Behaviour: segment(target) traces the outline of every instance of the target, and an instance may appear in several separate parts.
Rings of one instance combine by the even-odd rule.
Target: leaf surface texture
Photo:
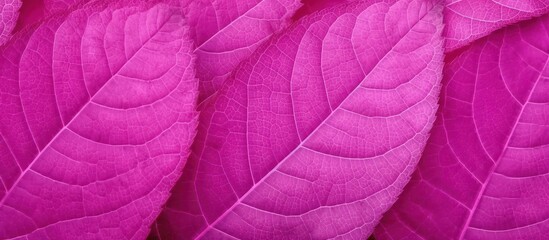
[[[198,135],[184,172],[156,226],[162,238],[247,239],[298,238],[360,238],[369,235],[383,213],[391,206],[406,183],[418,160],[434,118],[442,70],[442,10],[440,6],[430,6],[420,1],[401,1],[392,5],[381,2],[373,4],[369,1],[335,7],[303,18],[262,45],[226,82],[201,113]]]
[[[549,16],[545,15],[498,31],[466,48],[457,55],[447,59],[441,96],[441,107],[421,161],[411,181],[397,202],[387,214],[376,232],[376,238],[381,239],[543,239],[549,228],[549,211],[547,207],[549,183],[549,165],[547,161],[549,154],[549,57]]]
[[[86,239],[109,238],[115,239],[144,238],[168,196],[171,188],[179,176],[195,133],[197,115],[195,109],[198,84],[194,76],[192,45],[181,11],[166,4],[143,3],[125,8],[123,4],[104,4],[80,9],[68,15],[47,20],[26,34],[22,34],[0,50],[0,107],[3,112],[0,116],[0,200],[0,239],[14,238],[29,239]]]

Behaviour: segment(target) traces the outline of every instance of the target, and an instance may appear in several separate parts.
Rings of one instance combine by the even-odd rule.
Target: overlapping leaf
[[[469,44],[475,40],[485,36],[496,30],[519,21],[542,15],[543,14],[549,12],[549,1],[543,0],[481,0],[446,0],[446,5],[444,15],[446,26],[445,30],[446,44],[446,51],[451,51],[459,47]]]
[[[549,12],[549,2],[542,0],[523,0],[519,1],[513,0],[500,0],[496,1],[490,0],[434,0],[445,4],[444,13],[444,22],[446,26],[444,30],[444,34],[446,41],[446,51],[450,52],[460,47],[465,46],[480,38],[490,34],[490,33],[508,25],[527,19],[539,16]],[[295,18],[299,18],[303,16],[327,7],[346,2],[355,2],[358,0],[304,0],[304,5],[297,13]],[[387,0],[387,2],[393,2],[396,0]]]
[[[199,238],[210,239],[233,238],[241,239],[304,238],[324,239],[333,237],[362,238],[369,235],[383,213],[391,206],[406,183],[421,153],[434,117],[442,68],[442,10],[440,6],[429,5],[422,1],[400,1],[394,4],[361,2],[357,4],[341,5],[304,18],[260,47],[223,86],[201,114],[198,135],[182,178],[175,188],[167,207],[158,219],[155,231],[162,238]]]
[[[289,20],[300,5],[299,0],[218,0],[200,1],[182,0],[183,10],[190,27],[192,36],[197,46],[194,52],[197,57],[197,76],[200,81],[200,102],[210,96],[219,89],[222,83],[241,61],[249,57],[261,43],[268,39],[272,33],[285,27]]]
[[[83,8],[63,17],[53,18],[13,40],[1,49],[0,68],[0,160],[0,239],[99,239],[144,238],[168,196],[169,191],[179,176],[195,131],[196,121],[195,103],[198,84],[194,76],[192,45],[180,10],[167,5],[144,2],[121,1],[120,3]]]
[[[15,27],[19,13],[19,9],[21,6],[21,0],[0,0],[0,47],[8,40],[14,27]]]
[[[506,28],[480,40],[464,50],[447,64],[441,100],[441,108],[419,167],[412,180],[398,201],[389,212],[376,232],[377,239],[545,239],[549,228],[549,189],[549,15]]]

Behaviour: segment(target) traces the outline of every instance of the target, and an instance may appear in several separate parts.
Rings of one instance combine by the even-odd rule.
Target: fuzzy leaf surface
[[[194,76],[192,44],[180,10],[164,4],[142,3],[127,7],[121,3],[84,8],[60,18],[53,18],[11,41],[0,50],[0,144],[0,239],[141,239],[146,237],[151,223],[155,220],[179,175],[189,152],[190,143],[195,134],[197,115],[195,109],[198,83]]]
[[[488,35],[492,32],[506,26],[523,20],[542,15],[549,12],[549,1],[543,0],[496,0],[446,0],[446,6],[444,12],[445,23],[446,51],[451,51],[471,43],[475,40]]]
[[[200,103],[217,91],[223,82],[237,66],[240,62],[247,58],[265,41],[276,31],[286,27],[293,14],[301,5],[299,0],[216,0],[200,1],[182,0],[183,10],[191,30],[191,35],[197,47],[194,51],[197,57],[197,77],[200,81]]]
[[[448,60],[444,75],[440,109],[424,154],[416,172],[398,201],[386,215],[376,231],[376,239],[545,239],[549,230],[549,164],[547,160],[549,155],[549,16],[545,15],[504,29],[476,42]]]
[[[421,1],[400,1],[394,4],[368,1],[336,6],[303,18],[281,33],[276,35],[254,53],[223,86],[201,113],[198,133],[188,164],[165,209],[157,221],[157,231],[162,238],[249,239],[313,238],[324,239],[335,237],[361,239],[369,235],[383,213],[391,206],[406,183],[418,160],[434,118],[442,69],[442,8],[430,6]]]

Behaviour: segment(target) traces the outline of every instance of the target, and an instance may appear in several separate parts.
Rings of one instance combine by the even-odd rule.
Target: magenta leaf
[[[446,26],[445,30],[446,44],[446,51],[451,51],[465,45],[469,44],[475,40],[487,35],[496,30],[510,24],[541,15],[545,13],[549,12],[549,1],[545,0],[448,0],[444,0],[447,2],[444,15]]]
[[[9,40],[12,31],[16,25],[19,13],[19,10],[21,6],[21,0],[0,0],[0,46],[2,46],[5,42]]]
[[[191,35],[195,42],[197,47],[194,52],[197,57],[197,76],[200,80],[200,103],[219,89],[222,83],[241,61],[250,56],[259,45],[267,39],[274,32],[284,27],[300,5],[299,0],[227,0],[199,1],[183,0],[183,9],[191,30]]]
[[[180,10],[163,4],[151,4],[142,2],[138,5],[127,7],[121,3],[83,8],[63,17],[49,19],[25,34],[19,35],[1,49],[0,66],[0,162],[0,239],[16,238],[29,239],[106,239],[146,238],[150,225],[155,219],[181,172],[195,131],[196,121],[195,103],[198,85],[194,75],[192,44]]]
[[[422,159],[411,181],[397,202],[384,218],[376,233],[376,239],[545,239],[549,228],[549,209],[547,205],[549,198],[549,165],[547,161],[549,150],[549,14],[545,16],[508,27],[474,43],[468,47],[446,65],[441,96],[441,108]]]
[[[357,2],[349,5],[342,5],[305,17],[264,44],[230,77],[201,114],[198,133],[188,164],[165,209],[157,221],[154,232],[162,238],[185,239],[195,238],[214,239],[229,238],[244,239],[363,238],[369,235],[383,213],[391,206],[406,183],[418,160],[434,118],[442,70],[442,7],[430,6],[423,1],[400,1],[394,4]]]

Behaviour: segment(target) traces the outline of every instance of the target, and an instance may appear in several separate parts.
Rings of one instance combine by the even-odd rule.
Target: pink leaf
[[[500,0],[496,1],[492,0],[434,0],[441,2],[446,2],[446,6],[444,10],[444,21],[446,25],[444,32],[446,39],[446,52],[450,52],[456,49],[469,44],[474,41],[489,34],[494,31],[506,26],[523,20],[542,15],[549,12],[549,2],[545,0]],[[307,14],[344,2],[359,1],[357,0],[303,0],[304,5],[296,14],[293,18],[299,18]],[[395,0],[385,0],[391,2]]]
[[[5,42],[9,40],[11,33],[17,22],[17,19],[19,14],[19,10],[21,6],[20,0],[0,0],[0,46],[2,46]]]
[[[248,239],[305,238],[324,239],[332,237],[361,238],[368,236],[384,211],[390,207],[406,183],[418,160],[434,118],[442,68],[442,7],[427,6],[423,1],[400,1],[392,6],[385,3],[368,4],[361,2],[341,6],[303,18],[280,34],[274,36],[254,53],[223,86],[201,113],[199,131],[188,164],[166,208],[157,221],[157,233],[163,238]]]
[[[542,15],[543,14],[549,12],[549,1],[545,0],[446,0],[447,4],[444,13],[446,26],[445,31],[447,52],[469,44],[477,39],[485,36],[496,30],[513,23],[526,19]]]
[[[120,7],[124,4],[83,8],[65,17],[49,19],[37,28],[13,40],[1,50],[0,61],[0,152],[0,239],[14,238],[37,239],[96,239],[101,238],[120,239],[145,237],[179,175],[189,152],[189,145],[195,133],[196,118],[195,105],[198,84],[194,76],[192,45],[180,11],[163,4],[142,3],[138,6]]]
[[[441,99],[441,107],[429,141],[417,171],[399,200],[389,212],[376,232],[377,239],[545,239],[549,228],[549,209],[547,205],[549,198],[549,165],[547,161],[549,154],[549,15],[537,19],[514,25],[476,42],[462,51],[447,65]]]
[[[222,83],[241,61],[250,56],[260,44],[266,40],[274,32],[283,28],[300,5],[299,0],[219,0],[197,1],[183,0],[184,12],[191,29],[191,35],[195,41],[197,48],[194,52],[197,56],[197,76],[200,80],[200,102],[208,97],[218,90]]]

